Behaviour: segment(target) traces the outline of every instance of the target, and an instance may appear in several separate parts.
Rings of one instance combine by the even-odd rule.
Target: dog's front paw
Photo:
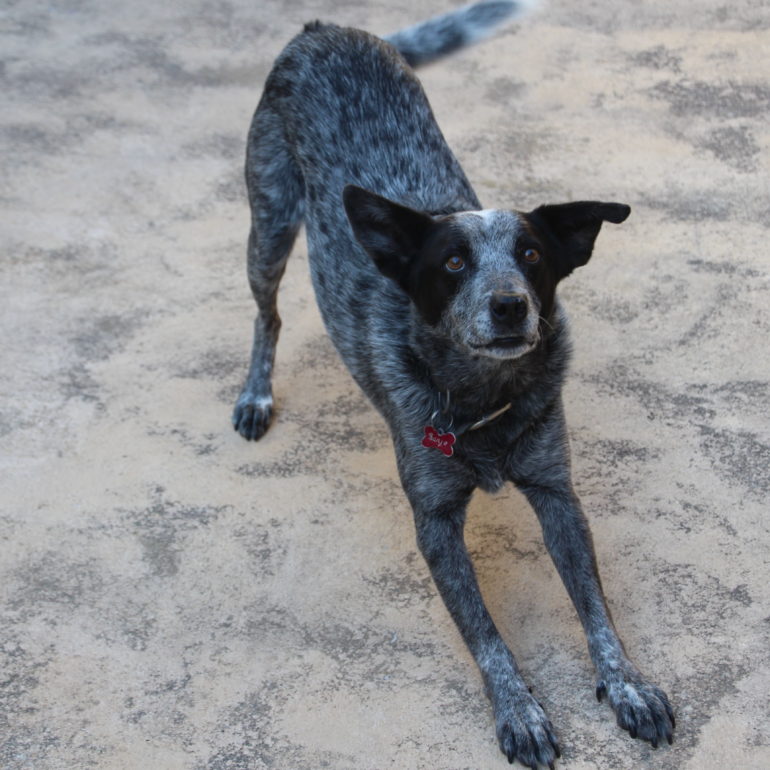
[[[506,697],[496,701],[495,710],[496,731],[501,750],[511,764],[516,760],[534,770],[540,765],[553,768],[556,758],[561,756],[559,746],[551,724],[543,709],[534,697],[525,690],[518,690]]]
[[[675,727],[675,717],[667,695],[657,687],[649,683],[636,671],[615,673],[598,683],[596,691],[597,699],[601,701],[605,694],[616,715],[618,725],[629,732],[631,737],[649,741],[655,749],[665,739],[670,745],[673,741],[673,731]]]
[[[268,428],[272,419],[273,409],[273,400],[271,395],[259,396],[248,390],[244,390],[236,402],[232,417],[232,422],[235,430],[248,440],[258,440],[264,435]]]

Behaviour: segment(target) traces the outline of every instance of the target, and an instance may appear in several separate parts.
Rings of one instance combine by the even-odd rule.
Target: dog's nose
[[[490,305],[491,313],[494,319],[500,322],[509,324],[523,320],[526,316],[528,311],[528,303],[526,297],[508,292],[495,292],[492,296]]]

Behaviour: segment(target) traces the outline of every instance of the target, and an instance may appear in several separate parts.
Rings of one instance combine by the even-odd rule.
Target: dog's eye
[[[445,266],[448,271],[455,273],[461,271],[465,267],[465,263],[463,259],[458,255],[453,255],[445,262]]]
[[[523,253],[523,257],[525,261],[531,264],[537,263],[540,259],[540,253],[536,249],[528,248]]]

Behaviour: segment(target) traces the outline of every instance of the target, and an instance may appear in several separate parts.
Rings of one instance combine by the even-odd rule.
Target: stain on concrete
[[[730,80],[717,83],[695,80],[696,81],[682,79],[677,81],[666,80],[659,83],[651,90],[651,95],[667,101],[675,115],[683,117],[698,117],[729,119],[736,118],[752,118],[764,115],[770,110],[770,87],[761,83],[743,83]]]
[[[685,189],[672,185],[668,190],[662,193],[658,190],[653,194],[644,193],[640,196],[640,200],[651,209],[659,211],[668,219],[681,222],[701,222],[712,221],[721,222],[728,221],[736,215],[736,202],[723,191],[715,189]]]
[[[95,317],[91,316],[81,319],[76,325],[76,331],[71,340],[76,355],[87,362],[102,361],[124,348],[146,317],[146,315],[131,312],[121,315],[112,313],[101,315]]]
[[[216,751],[206,760],[197,766],[209,770],[237,770],[248,767],[300,767],[309,766],[327,768],[352,766],[353,758],[340,753],[324,751],[316,753],[289,738],[286,734],[278,732],[273,725],[278,708],[285,697],[285,692],[296,687],[296,678],[281,677],[268,682],[263,688],[252,693],[231,710],[222,722],[222,730],[228,738],[228,745]]]
[[[145,127],[138,121],[119,120],[107,113],[82,113],[68,116],[64,120],[42,126],[36,123],[11,123],[0,126],[0,137],[15,150],[5,161],[14,167],[28,166],[30,164],[41,165],[49,162],[52,157],[65,155],[76,151],[79,146],[99,135],[108,135],[120,132],[141,132]]]
[[[268,523],[254,522],[245,522],[233,531],[233,535],[245,553],[245,565],[257,577],[262,578],[274,576],[280,565],[286,557],[289,550],[288,536],[283,531],[283,523],[279,520],[273,517]]]
[[[726,126],[711,130],[699,143],[700,147],[710,152],[719,160],[743,172],[750,172],[756,170],[760,149],[750,129],[746,126]]]
[[[712,273],[733,276],[737,278],[744,279],[760,278],[764,275],[761,271],[745,266],[744,264],[724,261],[718,261],[699,259],[689,259],[686,263],[698,272]]]
[[[103,586],[103,578],[100,566],[95,560],[82,561],[70,558],[69,554],[49,550],[44,552],[30,554],[11,574],[12,595],[9,605],[12,609],[29,615],[44,614],[51,608],[66,608],[72,610],[92,600],[94,596]]]
[[[415,563],[419,558],[415,552],[408,554],[401,567],[386,567],[376,574],[364,576],[364,580],[377,594],[374,600],[379,604],[384,601],[400,608],[404,608],[425,603],[436,597],[436,589],[430,576],[420,561],[418,568],[415,570]]]
[[[240,133],[216,133],[188,143],[181,147],[182,152],[192,158],[209,157],[232,161],[236,161],[245,156],[245,139]]]
[[[180,366],[173,376],[192,380],[203,379],[229,379],[236,375],[245,377],[248,363],[245,359],[248,354],[248,350],[241,350],[236,353],[223,347],[217,347],[206,350],[196,350],[194,360],[186,362]],[[234,401],[238,394],[238,391],[233,390],[232,395],[228,392],[227,402]]]
[[[629,61],[635,65],[656,70],[669,70],[675,73],[680,73],[682,68],[682,57],[663,45],[658,45],[651,48],[643,50],[630,56]]]
[[[745,430],[738,431],[725,429],[719,429],[706,425],[698,425],[702,437],[701,445],[705,453],[712,462],[715,470],[727,479],[736,484],[749,495],[764,500],[770,491],[770,477],[767,472],[770,465],[770,444],[755,433]]]
[[[123,516],[128,523],[141,548],[143,559],[150,573],[156,577],[170,578],[177,574],[184,554],[186,536],[200,528],[205,528],[215,521],[224,509],[211,507],[189,507],[174,501],[166,500],[163,487],[157,487],[152,494],[154,501],[149,507],[133,511],[124,511]]]
[[[521,98],[526,89],[526,83],[506,77],[507,78],[497,78],[490,83],[486,88],[486,95],[489,100],[506,105],[515,104],[516,101]]]

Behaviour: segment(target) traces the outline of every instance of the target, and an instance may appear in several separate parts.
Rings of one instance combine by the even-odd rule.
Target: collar
[[[443,393],[438,393],[439,406],[431,415],[430,422],[434,427],[439,414],[449,417],[449,421],[442,433],[452,433],[456,438],[467,432],[474,431],[483,427],[494,421],[508,411],[513,405],[512,401],[494,411],[483,416],[478,420],[462,424],[458,427],[454,427],[454,417],[450,414],[451,396],[450,391],[448,390]]]

